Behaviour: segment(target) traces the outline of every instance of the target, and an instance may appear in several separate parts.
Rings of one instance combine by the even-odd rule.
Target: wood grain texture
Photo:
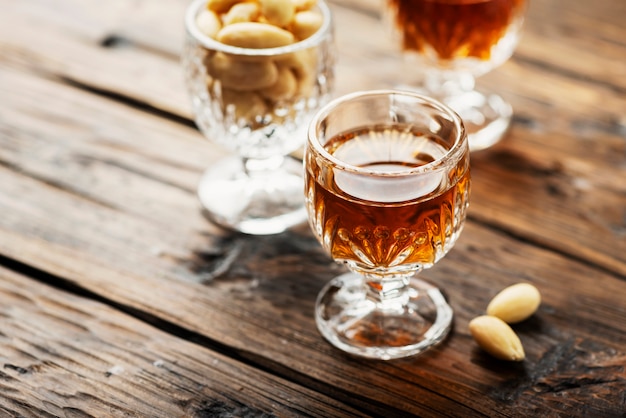
[[[0,294],[3,302],[0,311],[0,415],[16,417],[52,417],[57,416],[90,417],[190,417],[237,416],[288,417],[296,415],[325,417],[331,415],[364,416],[359,412],[327,397],[280,379],[197,345],[169,335],[105,305],[57,290],[0,267]]]
[[[223,155],[193,128],[178,58],[182,39],[182,14],[187,1],[110,0],[105,7],[93,1],[62,0],[17,2],[0,0],[0,243],[0,261],[39,282],[2,270],[0,274],[0,339],[3,348],[0,384],[11,396],[1,406],[28,416],[131,413],[162,411],[185,415],[187,406],[201,416],[251,405],[253,412],[282,415],[473,416],[622,416],[626,410],[626,182],[626,85],[625,2],[532,1],[524,35],[514,58],[479,81],[482,87],[498,90],[513,103],[517,116],[507,139],[490,151],[472,156],[473,190],[469,221],[455,249],[425,276],[442,285],[456,313],[453,332],[443,344],[420,358],[384,363],[369,362],[344,356],[325,343],[315,329],[312,312],[317,293],[328,279],[342,271],[325,256],[305,226],[274,237],[251,237],[229,234],[206,222],[199,210],[194,191],[202,170]],[[416,78],[411,68],[403,67],[381,23],[378,2],[371,0],[333,1],[339,55],[337,94],[364,88],[386,87]],[[467,321],[483,312],[490,298],[502,288],[522,280],[538,285],[545,301],[536,316],[516,327],[529,357],[521,366],[496,362],[477,349],[467,330]],[[180,367],[173,374],[154,366],[152,357],[165,358]],[[38,281],[77,291],[80,297],[52,292]],[[129,375],[106,374],[120,363]],[[239,372],[251,380],[237,386]],[[142,355],[139,346],[146,345],[153,356]],[[136,344],[124,352],[124,338]],[[121,379],[125,392],[110,382]],[[78,336],[75,343],[59,336]]]
[[[126,109],[118,114],[118,103],[55,83],[12,71],[7,71],[9,89],[28,86],[33,97],[61,97],[59,105],[38,107],[39,100],[23,101],[16,93],[10,96],[24,119],[11,131],[19,146],[3,147],[0,175],[0,251],[4,256],[52,273],[116,303],[187,329],[224,345],[226,351],[296,383],[310,387],[360,410],[382,412],[382,406],[392,398],[394,407],[385,412],[389,416],[455,414],[524,414],[541,411],[616,413],[624,404],[619,397],[624,388],[624,281],[596,267],[518,239],[510,233],[469,222],[454,252],[426,275],[443,286],[456,312],[454,332],[444,344],[420,359],[382,364],[348,358],[327,345],[316,331],[312,316],[315,296],[326,280],[339,272],[304,227],[283,235],[256,238],[219,233],[199,215],[190,173],[200,168],[200,164],[183,171],[171,170],[169,160],[193,161],[202,143],[180,135],[175,138],[180,149],[173,154],[165,145],[151,148],[150,169],[137,160],[127,164],[135,170],[120,170],[135,137],[149,137],[157,144],[173,141],[166,127],[173,125],[153,115]],[[544,293],[544,305],[535,319],[519,327],[529,358],[520,368],[496,363],[475,348],[467,329],[467,321],[484,310],[488,301],[500,288],[520,280],[535,283]],[[46,134],[28,115],[51,114],[50,121],[63,116],[64,126],[72,126],[73,135]],[[115,136],[117,147],[93,134],[108,126],[107,115],[112,113],[125,131],[136,134]],[[603,390],[588,392],[589,381],[596,382]],[[573,395],[571,403],[556,403],[564,394]],[[90,156],[92,164],[78,164],[84,156]],[[147,151],[136,149],[131,154],[141,155]],[[52,138],[49,144],[36,138]]]

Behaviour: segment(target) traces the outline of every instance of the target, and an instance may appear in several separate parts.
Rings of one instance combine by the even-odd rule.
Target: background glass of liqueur
[[[512,114],[512,107],[498,95],[481,93],[475,90],[475,78],[504,63],[512,54],[518,41],[526,9],[527,0],[386,0],[385,19],[403,51],[409,71],[419,74],[422,78],[421,85],[416,87],[424,94],[434,97],[450,106],[461,115],[467,129],[471,150],[483,149],[491,146],[500,140],[509,126]]]
[[[468,204],[470,183],[468,142],[461,119],[449,108],[432,99],[409,92],[383,90],[355,93],[335,100],[321,110],[310,125],[305,153],[305,193],[310,225],[321,245],[336,262],[346,265],[350,271],[330,281],[320,293],[316,306],[316,323],[321,333],[330,343],[349,353],[376,359],[391,359],[417,354],[442,340],[448,332],[453,312],[436,286],[418,278],[416,274],[438,262],[453,246],[463,227]]]

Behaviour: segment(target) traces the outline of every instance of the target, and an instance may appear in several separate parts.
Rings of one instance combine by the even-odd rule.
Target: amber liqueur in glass
[[[419,53],[434,53],[440,60],[451,60],[457,58],[475,58],[488,61],[491,57],[491,49],[506,33],[509,27],[525,6],[525,0],[386,0],[396,27],[399,31],[402,38],[402,46],[405,51],[415,51]]]
[[[467,154],[460,158],[452,169],[438,171],[429,177],[427,190],[422,195],[415,185],[407,184],[406,197],[387,202],[381,201],[380,196],[372,196],[366,182],[347,182],[342,186],[336,177],[336,172],[326,160],[318,159],[311,151],[307,156],[307,171],[305,178],[307,201],[311,225],[321,243],[336,261],[347,263],[356,270],[372,271],[384,267],[394,267],[414,271],[418,268],[429,267],[445,254],[456,239],[464,220],[469,191],[469,167]],[[325,146],[326,150],[343,161],[367,170],[402,173],[433,162],[447,152],[445,141],[434,135],[398,125],[388,126],[375,126],[341,134],[329,140]],[[403,190],[395,188],[393,192],[394,196],[402,196]],[[349,184],[352,189],[347,190],[345,184]]]

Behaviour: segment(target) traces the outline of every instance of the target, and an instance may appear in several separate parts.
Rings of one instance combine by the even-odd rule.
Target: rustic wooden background
[[[326,281],[341,270],[321,250],[306,226],[270,238],[242,236],[219,230],[202,218],[194,191],[203,169],[225,153],[202,138],[192,120],[179,60],[183,37],[182,18],[187,0],[108,0],[0,0],[0,397],[0,415],[31,417],[64,416],[220,417],[225,416],[469,416],[626,417],[626,1],[531,0],[523,38],[513,58],[478,82],[503,94],[515,107],[515,120],[507,138],[492,149],[472,156],[473,188],[468,223],[454,250],[425,276],[441,285],[455,310],[454,330],[442,345],[417,358],[388,362],[372,362],[348,357],[329,346],[316,331],[313,316],[315,297]],[[410,81],[380,19],[381,0],[332,0],[339,53],[336,94]],[[543,303],[537,315],[516,327],[528,355],[522,364],[499,363],[478,350],[466,326],[501,288],[519,281],[533,282],[542,292]]]

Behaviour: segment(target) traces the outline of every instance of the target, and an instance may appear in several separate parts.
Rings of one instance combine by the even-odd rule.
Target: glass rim
[[[388,89],[353,92],[334,99],[323,107],[315,114],[310,122],[307,132],[307,141],[321,157],[332,163],[333,167],[356,174],[377,177],[406,177],[429,173],[443,169],[449,165],[457,162],[465,152],[469,153],[469,145],[465,127],[460,116],[448,106],[435,99],[421,94],[408,91]],[[317,132],[320,124],[337,106],[357,98],[372,96],[399,96],[397,95],[417,99],[448,116],[457,129],[457,134],[454,141],[454,145],[442,156],[426,164],[406,170],[396,171],[377,171],[349,164],[329,153],[319,141]]]
[[[316,4],[323,16],[323,22],[321,27],[312,35],[305,39],[295,43],[279,47],[267,48],[246,48],[233,46],[222,43],[202,33],[197,27],[195,23],[195,19],[202,6],[206,4],[207,0],[194,0],[188,7],[185,13],[185,27],[188,34],[205,48],[234,55],[249,56],[277,56],[307,49],[320,44],[332,30],[332,15],[330,9],[324,0],[318,0]]]

